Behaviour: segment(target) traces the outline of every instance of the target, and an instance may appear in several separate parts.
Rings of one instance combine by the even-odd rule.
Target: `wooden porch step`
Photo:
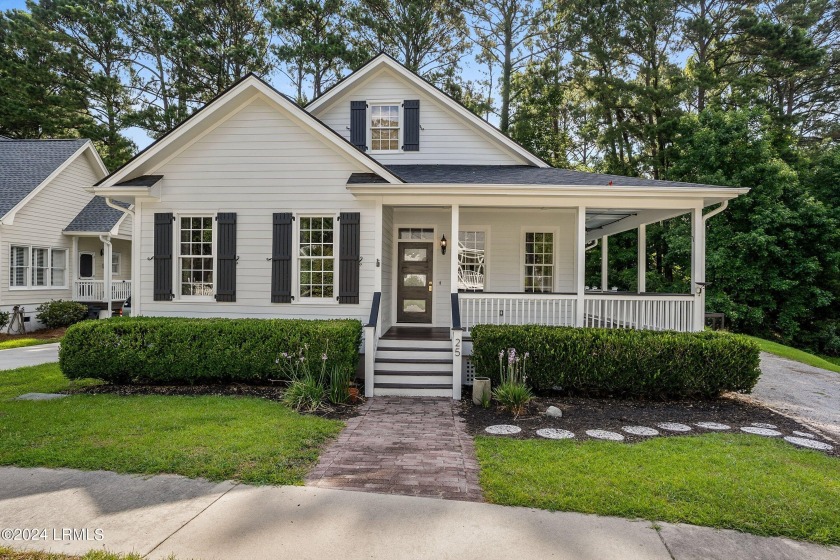
[[[378,363],[394,363],[423,364],[452,364],[452,359],[441,359],[433,358],[435,359],[421,358],[403,358],[381,357],[376,356],[375,362]]]
[[[418,370],[414,371],[400,370],[375,370],[375,376],[423,376],[452,377],[452,371],[440,371]]]
[[[377,389],[424,389],[451,390],[452,388],[451,384],[419,384],[397,383],[375,383],[374,388]]]

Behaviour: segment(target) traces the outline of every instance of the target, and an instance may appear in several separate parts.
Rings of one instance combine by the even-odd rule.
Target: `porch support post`
[[[705,283],[705,223],[703,219],[702,206],[692,209],[691,219],[692,229],[692,246],[691,289],[694,296],[693,321],[693,331],[697,332],[703,330],[705,315],[705,287],[698,284]]]
[[[79,247],[79,237],[74,235],[72,238],[72,246],[70,260],[67,267],[72,296],[75,301],[79,295],[77,292],[77,278],[79,278],[79,273],[78,269],[79,259],[78,255]]]
[[[382,292],[382,270],[383,240],[383,207],[381,197],[376,202],[374,221],[374,265],[375,269],[374,274],[374,292]]]
[[[646,292],[646,267],[647,263],[646,242],[646,225],[642,224],[638,228],[637,266],[637,292],[640,294]]]
[[[372,326],[365,326],[364,331],[364,345],[365,349],[364,356],[364,385],[365,397],[370,398],[374,396],[374,374],[376,347],[376,327]]]
[[[601,287],[602,291],[606,291],[609,289],[608,274],[608,236],[603,236],[601,239]]]
[[[457,306],[459,257],[460,206],[454,203],[451,208],[451,235],[448,245],[450,249],[451,260],[450,283],[450,293],[455,295],[449,298],[452,306]],[[453,365],[452,396],[453,400],[461,400],[462,374],[462,341],[463,333],[460,324],[451,324],[452,355]],[[451,313],[453,320],[460,312],[453,309]]]
[[[107,317],[111,317],[112,307],[112,245],[110,235],[101,235],[100,239],[103,244],[104,259],[103,282],[104,293],[103,296],[105,300],[107,312]]]
[[[375,365],[375,359],[379,334],[381,330],[379,306],[375,300],[376,296],[372,294],[372,306],[376,308],[376,313],[372,312],[369,323],[364,327],[364,385],[365,397],[374,397]],[[383,225],[383,209],[381,197],[376,200],[374,219],[374,294],[379,293],[381,298],[382,284]]]
[[[576,292],[575,321],[575,326],[580,327],[584,326],[585,311],[584,307],[585,261],[586,253],[585,249],[586,239],[586,231],[585,227],[586,215],[586,206],[579,206],[577,213],[576,236],[575,264],[576,278],[575,284]]]

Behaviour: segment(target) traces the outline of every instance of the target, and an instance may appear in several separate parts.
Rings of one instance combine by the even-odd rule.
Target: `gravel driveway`
[[[840,374],[787,359],[768,353],[761,353],[761,376],[751,395],[752,398],[771,408],[809,424],[825,432],[840,443]]]

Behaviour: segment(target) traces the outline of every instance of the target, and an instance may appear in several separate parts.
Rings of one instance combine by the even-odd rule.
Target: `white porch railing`
[[[584,294],[584,327],[621,328],[628,328],[652,330],[672,330],[684,332],[693,330],[693,317],[694,295],[665,295],[605,294]]]
[[[584,297],[584,327],[619,328],[688,331],[693,330],[693,315],[694,295],[648,295],[605,293],[593,294],[588,292]],[[575,326],[577,298],[575,294],[460,293],[458,298],[461,316],[461,325],[466,330],[477,324],[494,324],[513,325],[534,324],[554,326]]]
[[[466,330],[477,324],[498,324],[513,325],[536,324],[555,326],[573,326],[575,321],[576,296],[572,294],[506,293],[458,293],[461,316],[461,325]]]
[[[74,301],[85,302],[105,302],[105,284],[103,280],[76,280],[73,285],[73,297]],[[113,281],[111,287],[111,301],[123,301],[129,298],[131,294],[131,281]]]

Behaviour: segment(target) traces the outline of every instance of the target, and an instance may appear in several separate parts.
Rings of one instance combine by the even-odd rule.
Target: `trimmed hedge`
[[[530,355],[526,368],[527,384],[538,390],[547,390],[557,387],[571,395],[641,397],[659,399],[695,397],[715,397],[726,391],[750,392],[759,378],[759,347],[745,337],[727,333],[711,332],[688,333],[565,327],[476,325],[471,331],[473,346],[472,360],[478,375],[490,377],[494,383],[499,383],[499,353],[502,349],[515,348],[521,357],[527,351]]]
[[[327,353],[329,369],[336,365],[355,371],[358,363],[362,328],[359,320],[210,319],[127,317],[79,323],[69,328],[60,346],[59,361],[62,372],[70,379],[91,377],[119,384],[136,383],[153,384],[186,383],[253,382],[282,378],[281,369],[277,362],[283,352],[296,355],[308,344],[307,355],[320,366],[321,353]]]

